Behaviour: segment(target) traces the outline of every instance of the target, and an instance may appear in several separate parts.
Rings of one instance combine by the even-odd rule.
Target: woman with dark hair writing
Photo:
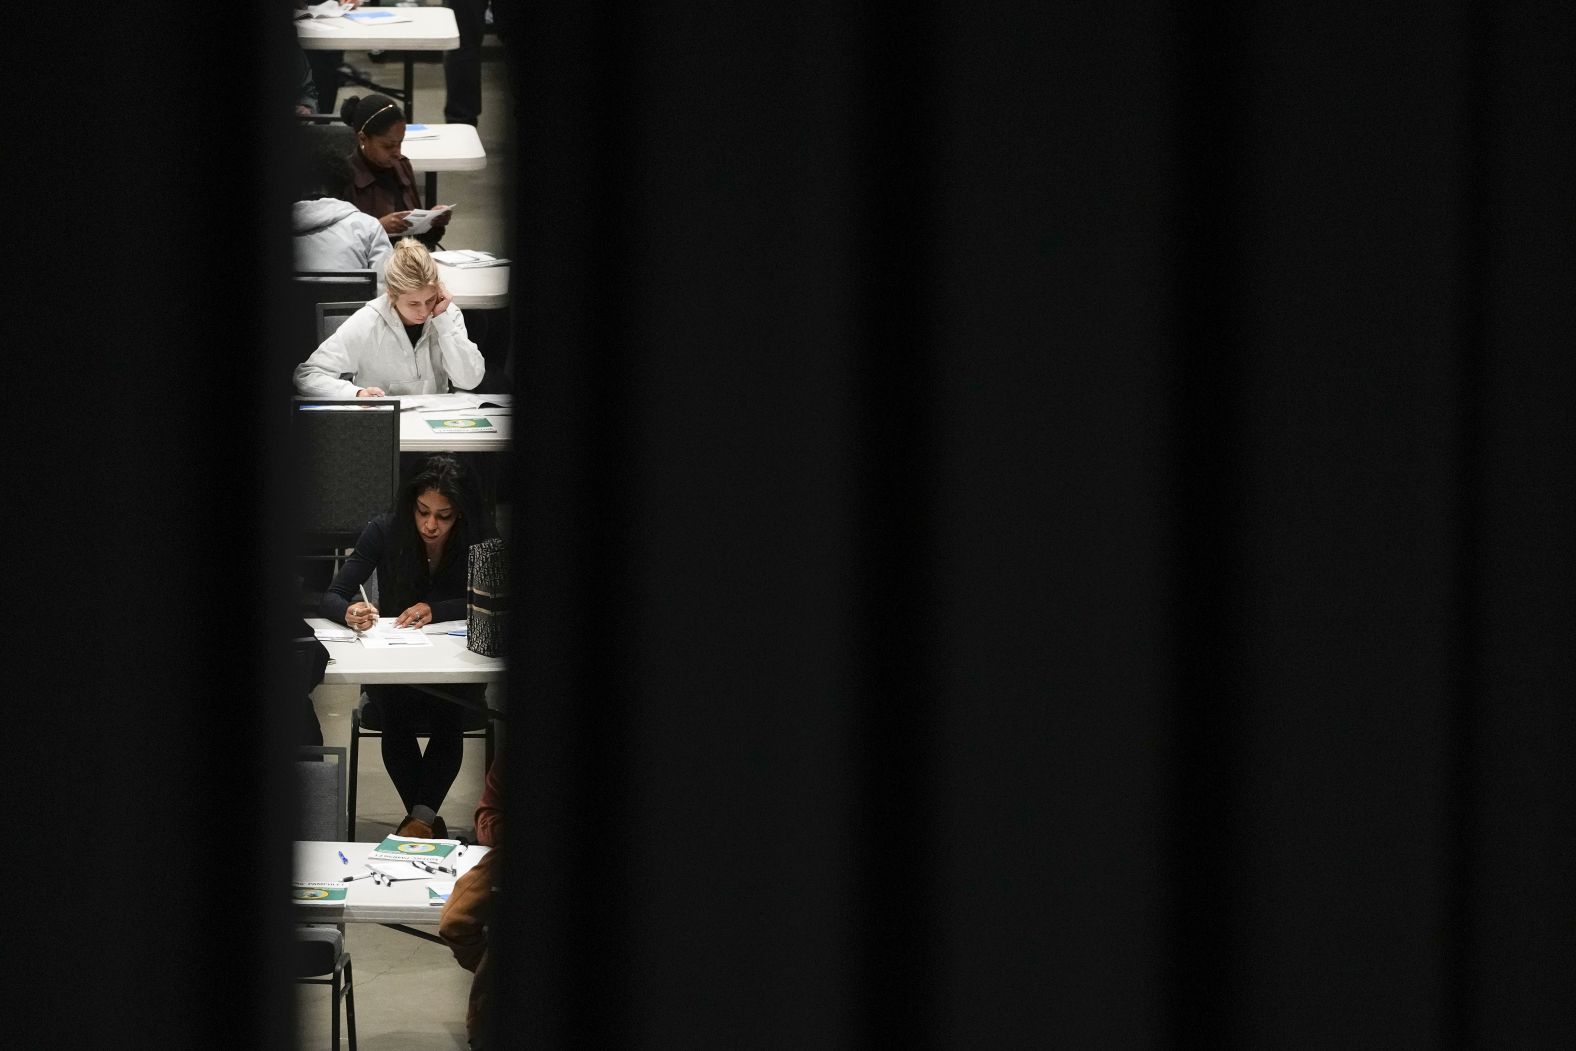
[[[420,628],[434,622],[459,619],[466,615],[467,555],[470,545],[497,535],[482,509],[473,481],[456,459],[441,454],[427,459],[400,488],[394,509],[371,520],[325,594],[321,609],[323,616],[357,630],[370,629],[382,615],[395,617],[395,626]],[[463,708],[410,685],[367,685],[368,700],[379,707],[384,727],[381,743],[383,759],[408,815],[423,807],[436,816],[461,766],[462,753]],[[485,686],[448,684],[443,689],[481,705]],[[376,573],[379,602],[375,605],[359,597],[362,585]],[[411,817],[400,826],[403,834],[443,834],[442,826],[410,831]],[[418,744],[417,729],[423,722],[432,730],[424,753]],[[424,814],[421,819],[431,827],[434,818]]]

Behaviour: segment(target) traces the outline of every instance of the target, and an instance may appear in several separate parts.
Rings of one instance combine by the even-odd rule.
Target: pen
[[[369,876],[376,876],[377,873],[370,871],[359,874],[342,877],[343,883],[365,878]]]
[[[336,851],[339,857],[343,864],[349,864],[348,859],[342,851]]]

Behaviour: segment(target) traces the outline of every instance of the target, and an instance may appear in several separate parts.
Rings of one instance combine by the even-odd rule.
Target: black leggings
[[[463,755],[463,729],[465,708],[408,686],[392,685],[368,686],[364,690],[380,710],[382,730],[381,747],[383,760],[407,814],[417,805],[424,805],[439,813],[441,806],[460,769]],[[480,703],[485,687],[470,685],[449,685],[440,688],[457,695],[472,696]],[[419,745],[418,734],[429,735],[424,753]]]

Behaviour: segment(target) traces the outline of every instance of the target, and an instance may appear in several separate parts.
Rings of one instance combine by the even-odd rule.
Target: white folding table
[[[428,632],[427,636],[434,644],[430,646],[369,648],[356,641],[325,641],[330,659],[323,678],[325,684],[407,684],[414,685],[501,682],[506,671],[503,658],[482,656],[467,649],[465,637]],[[319,617],[305,618],[312,630],[327,629],[342,633],[344,626]]]
[[[461,310],[478,309],[500,309],[508,305],[509,291],[510,264],[484,267],[457,267],[440,263],[440,280]]]
[[[406,121],[413,121],[413,60],[408,53],[414,51],[443,51],[457,49],[460,43],[454,12],[449,7],[363,8],[368,13],[384,11],[406,16],[410,20],[384,24],[360,22],[346,18],[302,19],[295,21],[300,47],[307,50],[374,50],[403,52],[403,98]]]
[[[434,207],[443,202],[437,198],[437,173],[483,170],[487,164],[487,156],[476,127],[465,124],[423,124],[423,128],[435,134],[415,134],[409,129],[401,147],[402,155],[409,160],[415,171],[425,173],[425,190],[428,207]]]
[[[386,396],[386,400],[401,402],[399,447],[401,452],[476,452],[495,453],[508,451],[511,445],[512,397],[507,394],[488,394],[479,396],[488,403],[486,407],[476,407],[477,394],[396,395]],[[490,429],[467,429],[462,423],[484,418],[492,425]],[[463,426],[434,427],[429,421],[452,422]],[[477,679],[457,679],[452,681],[484,681]],[[357,399],[373,402],[385,399]]]
[[[400,925],[437,924],[442,906],[430,904],[429,886],[434,881],[451,881],[469,871],[491,848],[478,845],[467,846],[456,857],[456,875],[437,875],[385,884],[375,884],[370,877],[344,882],[344,876],[365,874],[368,856],[378,843],[359,842],[298,841],[294,845],[293,880],[299,882],[343,884],[348,890],[344,902],[336,904],[295,904],[295,918],[298,922],[331,924],[361,922]],[[340,861],[341,852],[349,863]]]

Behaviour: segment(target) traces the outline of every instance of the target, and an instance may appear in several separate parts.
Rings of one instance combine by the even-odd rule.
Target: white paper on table
[[[395,628],[396,616],[380,617],[374,625],[360,633],[360,641],[364,648],[374,649],[419,646],[431,647],[433,643],[419,627]]]
[[[432,623],[424,626],[422,630],[424,634],[441,635],[464,631],[468,626],[467,620],[459,619]]]
[[[408,123],[406,127],[404,139],[409,140],[434,139],[440,137],[438,130],[432,126],[421,123]]]
[[[412,209],[404,218],[411,224],[410,228],[401,232],[399,236],[421,235],[428,232],[432,227],[434,219],[453,209],[455,205],[441,205],[431,209]]]
[[[323,0],[323,2],[309,5],[295,12],[296,20],[336,18],[343,16],[346,12],[353,9],[337,0]]]
[[[459,850],[453,856],[455,864],[455,874],[456,878],[466,875],[488,852],[490,848],[483,846],[473,845]]]
[[[511,405],[511,394],[477,394],[465,392],[424,395],[396,395],[400,403],[401,412],[414,411],[448,413],[457,413],[469,409],[506,406]]]
[[[396,881],[430,878],[433,874],[428,871],[417,868],[414,864],[406,862],[380,862],[366,862],[366,868],[389,877]]]
[[[510,260],[498,258],[494,254],[480,250],[453,249],[432,253],[433,259],[441,264],[459,269],[470,269],[503,266],[509,265]]]

